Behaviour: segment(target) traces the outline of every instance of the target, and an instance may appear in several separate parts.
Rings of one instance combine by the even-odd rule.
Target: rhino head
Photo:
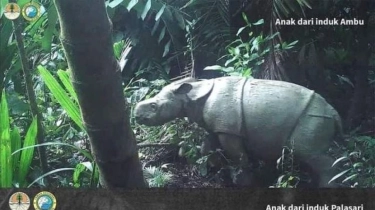
[[[154,126],[161,125],[165,123],[173,120],[177,118],[189,117],[189,113],[191,113],[191,110],[200,108],[202,107],[196,106],[195,102],[205,96],[211,91],[214,82],[199,81],[195,79],[191,78],[187,78],[172,83],[164,87],[155,97],[139,102],[136,106],[134,112],[135,118],[137,123],[149,126]]]

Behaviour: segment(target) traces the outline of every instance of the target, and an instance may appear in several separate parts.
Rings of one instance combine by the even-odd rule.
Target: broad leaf
[[[111,1],[108,5],[110,8],[114,8],[123,2],[123,0],[113,0],[115,1]]]
[[[347,160],[349,158],[345,156],[344,156],[342,157],[341,157],[336,160],[335,161],[332,165],[332,167],[336,165],[338,163],[344,160]]]
[[[208,66],[203,69],[205,70],[220,70],[224,67],[222,67],[218,65],[214,65],[212,66]]]
[[[83,124],[82,118],[81,118],[79,106],[72,100],[71,99],[67,93],[56,80],[44,67],[38,65],[38,69],[45,83],[51,92],[54,97],[55,97],[62,107],[67,113],[72,120],[83,130],[85,130]]]
[[[67,71],[62,70],[58,70],[57,73],[59,77],[59,78],[70,95],[72,96],[76,103],[78,103],[78,99],[75,91],[71,82],[69,78],[70,74],[69,73],[70,70],[65,70]]]
[[[147,14],[151,8],[151,0],[148,0],[144,8],[141,16],[142,20],[144,20],[146,18]]]
[[[129,11],[138,3],[138,0],[131,0],[128,5],[127,8],[128,12]]]
[[[0,157],[0,187],[5,188],[13,187],[12,186],[12,182],[13,176],[12,178],[13,173],[12,166],[11,150],[11,146],[10,135],[9,129],[4,129],[0,134],[0,152],[1,150]]]
[[[165,3],[160,10],[158,12],[155,17],[155,21],[158,21],[163,13],[166,6]]]
[[[160,33],[158,40],[159,44],[163,38],[164,38],[166,30],[166,27],[164,27]]]
[[[346,170],[341,172],[333,177],[328,183],[330,183],[335,180],[339,178],[345,174],[346,173],[350,171],[352,169],[348,169]]]
[[[5,94],[5,90],[4,92],[3,90],[2,95],[0,102],[0,132],[5,131],[3,130],[8,130],[9,132],[10,128],[9,115],[8,106]]]
[[[164,48],[163,57],[164,57],[169,53],[171,42],[171,40],[169,40],[167,44],[166,44]]]
[[[42,47],[45,51],[50,52],[51,50],[51,45],[53,38],[54,33],[55,35],[56,29],[56,24],[58,20],[58,16],[56,8],[54,5],[51,5],[48,10],[47,12],[48,20],[48,24],[47,28],[43,31],[42,46]],[[53,4],[53,1],[50,2]]]
[[[20,163],[19,165],[18,178],[21,183],[20,184],[23,188],[25,184],[25,180],[29,170],[31,162],[32,162],[34,153],[34,148],[27,148],[29,149],[24,149],[21,154]],[[37,129],[38,131],[37,124],[37,118],[34,118],[26,134],[23,146],[23,148],[35,145],[36,140],[37,136]]]
[[[12,130],[10,135],[11,137],[11,151],[13,152],[21,148],[21,136],[18,128],[16,126],[15,129]],[[20,153],[16,153],[18,154],[13,155],[12,160],[13,158],[13,165],[12,167],[14,171],[17,167],[18,167],[20,159]],[[16,180],[19,180],[17,177]]]

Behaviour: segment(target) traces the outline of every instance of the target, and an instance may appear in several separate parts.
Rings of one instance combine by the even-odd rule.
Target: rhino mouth
[[[146,123],[150,121],[149,118],[148,118],[141,116],[135,116],[135,121],[139,124],[148,124]]]
[[[155,122],[150,118],[142,116],[135,116],[135,121],[139,124],[149,126],[154,126],[155,124]]]

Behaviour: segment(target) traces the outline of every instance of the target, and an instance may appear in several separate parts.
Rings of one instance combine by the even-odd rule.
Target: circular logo
[[[37,210],[54,210],[56,207],[56,200],[55,196],[52,193],[44,191],[39,193],[35,196],[35,197],[33,201],[34,208]]]
[[[41,12],[40,7],[40,5],[34,2],[26,3],[22,10],[22,14],[25,19],[29,21],[33,21],[40,17]]]
[[[19,11],[21,11],[19,5],[15,3],[9,3],[5,5],[4,12],[4,16],[8,19],[13,20],[19,17],[21,12]]]
[[[9,201],[9,206],[11,210],[28,210],[30,206],[30,199],[28,195],[22,192],[16,192],[11,195]]]

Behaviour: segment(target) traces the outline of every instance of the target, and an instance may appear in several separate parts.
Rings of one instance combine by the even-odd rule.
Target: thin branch
[[[27,57],[23,40],[22,35],[22,22],[19,17],[12,22],[13,26],[18,49],[19,56],[21,60],[21,64],[25,82],[27,95],[29,102],[30,109],[33,117],[37,117],[37,127],[38,125],[37,140],[38,144],[44,143],[44,131],[42,123],[42,116],[38,109],[37,101],[33,87],[32,76],[31,72],[29,68]],[[47,173],[47,161],[46,156],[45,147],[38,147],[38,150],[41,167],[43,173]],[[15,3],[15,0],[8,1]]]
[[[176,146],[175,144],[167,143],[142,143],[137,145],[138,147],[138,148],[153,147],[165,147],[172,146]]]

